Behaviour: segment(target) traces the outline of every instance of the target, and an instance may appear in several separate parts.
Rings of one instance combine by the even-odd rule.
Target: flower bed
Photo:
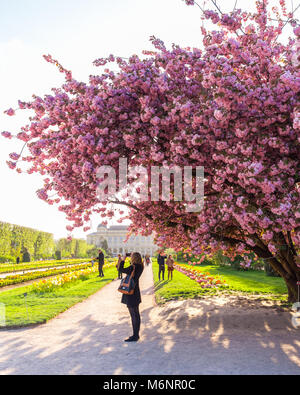
[[[80,258],[76,259],[71,259],[53,260],[37,261],[29,263],[23,264],[25,263],[21,263],[17,265],[15,264],[0,264],[0,273],[2,274],[9,273],[17,271],[45,268],[53,268],[62,266],[67,265],[74,265],[85,262],[89,262],[93,259],[91,258]],[[108,258],[104,260],[107,262],[110,262],[116,258]]]
[[[224,286],[228,286],[223,279],[219,276],[213,276],[209,273],[208,272],[204,273],[199,270],[196,269],[198,268],[191,268],[186,265],[175,263],[174,266],[175,269],[189,277],[191,279],[197,282],[203,288],[214,288]]]
[[[22,274],[10,275],[2,279],[0,279],[0,288],[5,286],[12,285],[40,278],[52,276],[53,275],[65,273],[78,270],[81,269],[85,269],[91,266],[91,263],[88,263],[84,265],[72,265],[71,267],[59,268],[53,268],[48,270],[40,271],[35,271],[27,273]]]
[[[89,275],[98,271],[97,265],[93,265],[95,266],[89,268],[76,271],[73,271],[56,276],[54,278],[46,279],[36,282],[32,284],[31,289],[33,292],[38,293],[51,292],[57,288],[64,286],[79,280],[83,281],[84,280],[88,279]],[[112,267],[116,262],[104,265],[104,268],[108,268]]]
[[[93,268],[85,269],[72,272],[65,273],[61,275],[55,276],[54,278],[46,279],[33,283],[31,287],[32,291],[37,293],[50,292],[57,288],[78,280],[82,280],[87,279],[89,275],[97,270],[94,266]]]
[[[73,259],[53,260],[37,261],[29,263],[11,264],[0,264],[0,273],[7,273],[21,270],[34,269],[44,268],[49,267],[53,267],[60,266],[68,264],[77,264],[83,262],[89,261],[92,259],[90,258],[85,258],[83,259]]]
[[[76,265],[74,264],[71,266],[63,268],[55,267],[51,269],[43,271],[38,271],[21,274],[11,275],[4,278],[0,280],[0,288],[3,287],[29,281],[40,278],[52,276],[59,274],[67,273],[81,269],[86,269],[92,266],[90,262],[85,264],[80,264]],[[116,264],[116,262],[104,264],[104,268],[110,267]],[[98,268],[98,264],[94,263],[94,269]]]

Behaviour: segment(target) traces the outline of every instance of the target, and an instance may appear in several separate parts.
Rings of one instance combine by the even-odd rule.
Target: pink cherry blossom
[[[6,109],[5,113],[10,116],[11,116],[15,115],[15,111],[11,108],[7,110]]]
[[[49,197],[55,193],[59,195],[58,208],[72,224],[72,228],[85,226],[91,215],[96,213],[103,224],[118,213],[105,201],[99,201],[97,194],[97,168],[103,165],[111,165],[118,176],[120,158],[126,158],[129,166],[143,166],[150,174],[151,166],[203,166],[205,173],[205,205],[200,213],[187,212],[185,202],[164,200],[135,202],[128,198],[121,201],[129,210],[128,218],[132,221],[130,232],[146,235],[155,234],[157,244],[199,255],[210,255],[222,248],[228,256],[252,253],[269,261],[286,282],[291,299],[296,297],[296,283],[299,273],[293,259],[300,246],[299,186],[300,158],[300,73],[298,64],[295,60],[298,56],[299,27],[289,18],[294,29],[289,40],[282,40],[283,23],[277,22],[279,13],[264,1],[258,0],[254,13],[236,9],[228,14],[206,9],[201,17],[214,25],[210,30],[202,27],[202,48],[183,48],[173,45],[169,50],[161,39],[152,36],[153,51],[146,51],[142,58],[133,54],[127,61],[113,55],[95,60],[94,66],[107,68],[90,77],[88,82],[77,81],[67,69],[49,55],[44,58],[65,75],[66,83],[43,97],[34,96],[31,102],[18,101],[19,109],[31,110],[34,114],[15,136],[27,145],[20,158],[18,153],[13,153],[7,165],[14,170],[24,162],[27,173],[41,173],[45,182],[37,192],[39,197],[50,204],[57,204]],[[285,13],[285,1],[280,0],[281,13]],[[115,71],[108,68],[110,61],[116,63]],[[192,0],[184,0],[188,6],[198,5]],[[12,138],[10,132],[2,132],[2,136]],[[9,108],[6,113],[13,116],[15,111]],[[285,257],[280,251],[287,251]],[[250,264],[246,258],[244,265]]]

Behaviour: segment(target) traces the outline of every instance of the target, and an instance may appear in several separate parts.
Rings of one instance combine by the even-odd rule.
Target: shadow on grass
[[[160,281],[156,281],[154,285],[154,290],[155,292],[164,287],[164,286],[168,284],[168,280],[162,280]]]

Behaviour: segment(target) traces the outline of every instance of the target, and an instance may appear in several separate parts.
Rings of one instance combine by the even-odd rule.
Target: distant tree
[[[29,262],[31,261],[31,257],[29,252],[26,250],[24,250],[22,259],[24,263],[25,262]]]
[[[164,252],[167,256],[168,255],[176,256],[176,260],[177,258],[177,254],[175,250],[171,248],[167,248],[169,249],[164,250]]]
[[[105,251],[107,254],[109,247],[108,249],[108,244],[106,239],[104,239],[101,243],[101,249]]]
[[[62,258],[61,251],[60,250],[56,250],[55,253],[55,257],[57,260],[61,260]]]
[[[264,263],[264,269],[266,273],[267,276],[278,277],[280,277],[280,275],[274,271],[271,265],[266,261]]]
[[[87,252],[87,256],[91,258],[96,257],[97,257],[98,253],[98,248],[94,246],[93,246],[89,248],[88,248]]]

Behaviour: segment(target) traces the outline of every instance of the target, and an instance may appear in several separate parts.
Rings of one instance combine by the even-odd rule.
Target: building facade
[[[147,237],[139,235],[132,235],[125,243],[124,241],[126,237],[128,229],[128,226],[120,225],[111,226],[108,228],[100,224],[97,228],[97,232],[92,233],[87,236],[87,243],[92,244],[100,248],[102,244],[106,239],[108,248],[113,256],[117,256],[119,254],[124,254],[128,252],[139,252],[143,255],[149,254],[147,255],[153,256],[155,252],[158,248],[155,244],[152,236]]]

